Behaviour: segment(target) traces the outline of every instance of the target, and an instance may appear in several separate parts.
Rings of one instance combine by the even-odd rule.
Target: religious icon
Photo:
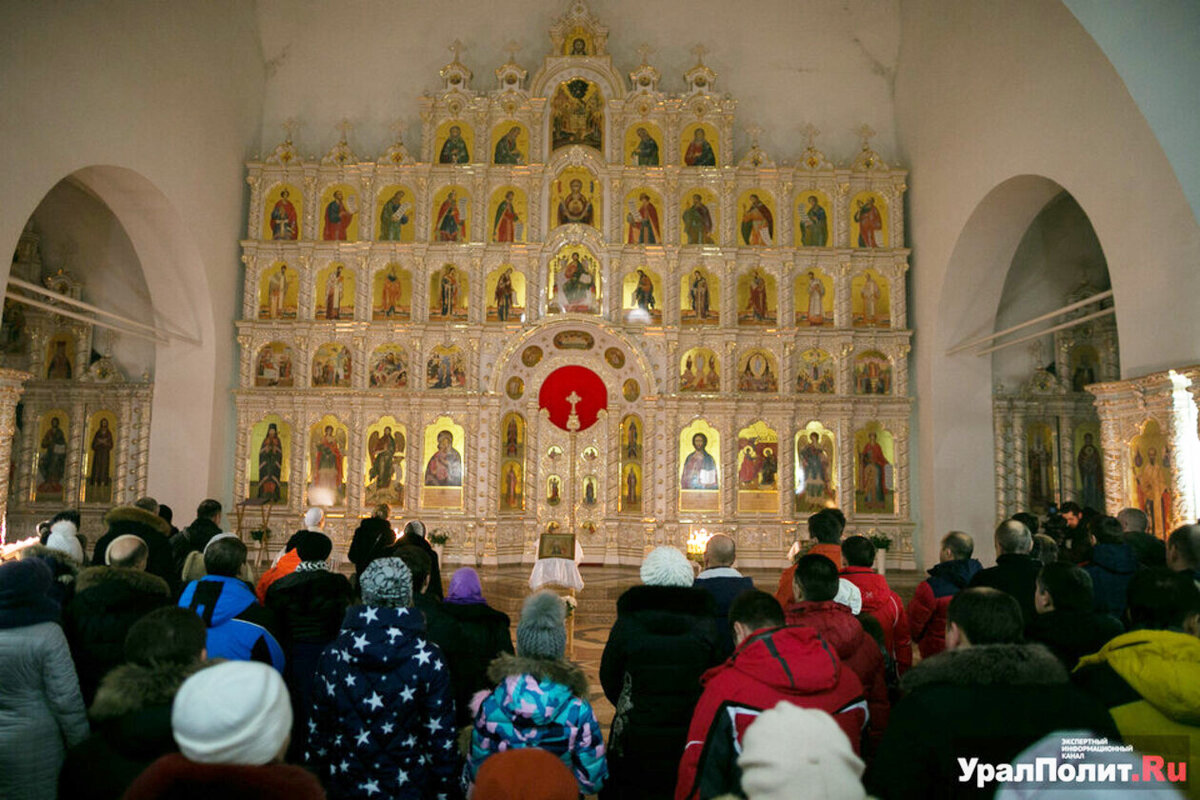
[[[22,353],[26,351],[28,342],[26,317],[23,305],[9,299],[5,299],[3,309],[3,315],[0,319],[0,352],[9,353]]]
[[[525,452],[525,425],[523,417],[519,413],[511,412],[507,413],[501,423],[501,457],[510,458],[524,459]]]
[[[627,274],[623,282],[623,302],[624,318],[627,323],[650,324],[661,324],[662,313],[655,295],[661,296],[661,280],[657,274],[645,269],[637,269],[635,273]]]
[[[551,461],[555,461],[563,456],[563,452],[560,446],[553,445],[547,449],[547,456]]]
[[[1099,357],[1095,348],[1088,345],[1083,345],[1072,348],[1069,359],[1069,369],[1071,380],[1072,391],[1079,392],[1085,391],[1085,387],[1097,381],[1099,362]]]
[[[452,124],[449,128],[445,139],[439,151],[438,164],[467,164],[470,160],[468,144],[463,135],[463,128],[461,124]]]
[[[561,500],[561,478],[556,475],[550,475],[547,480],[547,486],[546,503],[550,506],[556,506],[560,504]]]
[[[797,246],[806,247],[824,247],[829,245],[829,232],[828,217],[826,209],[829,204],[823,193],[809,192],[800,194],[801,198],[797,204],[795,221],[797,234]]]
[[[525,388],[524,381],[518,376],[511,376],[506,383],[506,394],[509,398],[514,400],[519,399],[523,396]]]
[[[317,305],[315,319],[326,321],[347,320],[354,318],[356,281],[354,271],[335,261],[318,273],[316,285],[318,289]]]
[[[720,498],[720,472],[718,466],[720,457],[719,436],[716,430],[704,420],[696,420],[681,431],[679,441],[679,490],[681,511],[719,510]]]
[[[1028,501],[1030,509],[1039,513],[1045,511],[1049,506],[1058,502],[1058,488],[1056,455],[1057,449],[1056,438],[1050,426],[1044,423],[1032,422],[1026,426],[1026,450]]]
[[[814,348],[805,351],[800,354],[800,366],[797,373],[796,389],[797,393],[806,394],[810,393],[831,394],[836,391],[833,359],[827,352]]]
[[[894,453],[894,440],[890,432],[885,430],[877,423],[870,423],[867,428],[858,431],[855,435],[857,470],[857,489],[855,499],[855,513],[874,514],[895,514],[895,499],[893,477]]]
[[[876,271],[868,269],[853,278],[851,286],[851,304],[853,327],[890,327],[890,294],[887,281]]]
[[[686,127],[683,132],[684,164],[690,166],[713,167],[717,165],[717,158],[713,143],[716,139],[716,130],[710,125],[695,123]]]
[[[1094,509],[1102,514],[1105,510],[1105,505],[1102,452],[1095,443],[1099,437],[1098,424],[1086,423],[1077,427],[1074,433],[1077,495],[1078,501],[1082,507]]]
[[[635,415],[629,415],[622,420],[620,430],[621,438],[620,449],[622,461],[641,461],[643,450],[641,419]]]
[[[515,461],[505,461],[501,469],[502,477],[501,481],[500,506],[500,511],[524,511],[523,470],[521,464]]]
[[[887,235],[886,224],[886,206],[882,197],[876,192],[862,192],[855,197],[852,204],[853,210],[851,235],[858,248],[874,248],[885,247]]]
[[[412,292],[412,280],[409,272],[395,264],[390,264],[385,268],[377,271],[374,277],[372,291],[372,319],[379,321],[386,320],[403,321],[410,319]]]
[[[774,360],[772,355],[768,352],[763,350],[752,350],[744,356],[738,374],[738,390],[744,392],[767,393],[773,393],[778,391],[778,381],[777,374],[772,366]]]
[[[407,187],[395,186],[385,190],[380,196],[389,196],[382,204],[379,213],[379,230],[378,237],[379,241],[410,242],[414,241],[414,227],[415,211],[412,199],[414,195]]]
[[[467,191],[463,187],[452,186],[439,191],[434,200],[433,242],[465,242],[469,240],[468,232],[470,199]]]
[[[423,506],[429,508],[463,509],[463,488],[466,475],[466,466],[462,456],[465,439],[465,429],[446,416],[441,416],[424,429],[424,448],[425,468],[423,476],[421,501]]]
[[[431,356],[427,362],[426,379],[426,388],[431,389],[464,388],[466,384],[466,364],[463,352],[458,346],[444,346],[440,345],[434,347]]]
[[[491,215],[492,223],[491,233],[492,241],[498,243],[522,242],[525,238],[524,208],[526,204],[524,192],[512,187],[503,187],[494,193],[492,202],[494,210]]]
[[[661,135],[657,127],[651,123],[641,123],[631,128],[626,135],[625,149],[628,154],[626,164],[631,166],[654,167],[660,166],[660,154],[659,139]]]
[[[525,153],[528,152],[528,135],[520,124],[512,123],[505,123],[501,126],[497,126],[496,132],[503,130],[494,143],[493,154],[493,163],[499,165],[522,165],[526,163]]]
[[[367,430],[367,441],[364,490],[364,501],[368,506],[383,503],[391,505],[402,505],[405,480],[405,458],[407,443],[405,429],[390,416],[385,416]]]
[[[610,347],[606,349],[604,354],[606,362],[614,369],[620,369],[624,366],[626,359],[624,352],[620,349],[616,347]]]
[[[568,330],[557,333],[552,340],[555,347],[562,350],[591,350],[595,343],[594,336],[586,331],[576,330]]]
[[[635,402],[640,396],[640,386],[637,380],[630,378],[623,383],[622,390],[622,395],[627,402]]]
[[[1170,532],[1175,524],[1173,516],[1174,502],[1172,487],[1173,476],[1169,456],[1170,451],[1167,439],[1156,420],[1151,419],[1145,423],[1140,434],[1134,437],[1130,444],[1130,461],[1132,476],[1133,499],[1136,507],[1142,510],[1148,518],[1147,532],[1163,538]]]
[[[596,179],[589,170],[583,167],[569,167],[561,172],[551,187],[550,207],[555,209],[554,225],[578,224],[600,228],[599,201],[596,192]]]
[[[639,464],[629,463],[622,468],[622,478],[619,502],[619,510],[623,512],[635,512],[641,510],[642,502],[642,492],[641,469]]]
[[[313,388],[330,387],[349,387],[351,382],[351,354],[347,348],[339,344],[329,343],[320,345],[313,357],[311,379]]]
[[[778,439],[776,433],[765,423],[760,421],[738,432],[738,459],[737,464],[738,510],[742,512],[778,512]]]
[[[369,377],[369,385],[373,388],[401,388],[407,386],[407,357],[403,347],[396,344],[384,344],[373,351]]]
[[[650,192],[642,190],[631,193],[626,200],[627,207],[626,220],[628,228],[626,242],[632,245],[662,244],[662,236],[655,199],[661,206],[661,199],[653,198]]]
[[[719,325],[719,281],[717,277],[703,268],[695,268],[689,272],[685,271],[681,278],[681,297],[685,298],[681,312],[681,324],[685,326],[712,325]]]
[[[267,203],[270,209],[266,219],[267,230],[264,237],[272,240],[293,241],[299,238],[300,229],[299,222],[299,210],[292,200],[293,195],[297,198],[297,204],[301,195],[294,187],[283,185],[271,191],[268,196]]]
[[[47,347],[47,357],[46,378],[52,380],[68,380],[73,377],[74,369],[75,338],[69,334],[58,334],[51,339]]]
[[[312,427],[310,434],[311,445],[309,463],[308,503],[317,506],[334,506],[343,504],[346,496],[345,457],[348,436],[346,428],[332,415],[327,415]]]
[[[522,351],[521,359],[524,366],[531,368],[535,366],[541,361],[543,354],[542,349],[536,345],[531,345]]]
[[[298,306],[299,281],[297,273],[282,262],[276,262],[264,273],[260,281],[258,319],[296,319]]]
[[[323,202],[324,213],[323,218],[322,239],[326,241],[341,241],[352,240],[356,238],[357,225],[355,221],[357,211],[356,197],[347,186],[338,186],[328,190]]]
[[[740,225],[741,243],[750,246],[772,246],[775,241],[773,213],[769,205],[770,197],[763,192],[749,193],[739,205],[741,209]]]
[[[453,264],[445,264],[441,269],[433,272],[430,278],[430,293],[429,320],[434,321],[467,320],[468,277],[465,271],[458,270]]]
[[[892,392],[891,382],[892,376],[891,363],[887,356],[880,351],[868,350],[856,356],[854,363],[855,394],[866,395],[886,395]]]
[[[250,440],[251,444],[248,468],[248,485],[247,499],[263,503],[287,503],[290,463],[291,427],[276,415],[271,415],[253,427]]]
[[[463,482],[463,474],[461,456],[457,450],[453,447],[454,439],[452,432],[447,429],[436,433],[437,449],[430,457],[426,466],[424,482],[426,486],[442,486],[461,487]]]
[[[796,278],[794,295],[795,323],[798,327],[805,326],[814,327],[833,326],[833,283],[831,278],[821,271],[809,270],[808,272]]]
[[[551,111],[551,128],[552,150],[575,144],[590,146],[598,150],[603,150],[604,107],[605,103],[598,86],[582,78],[576,78],[559,85],[550,103]]]
[[[681,361],[680,392],[694,391],[699,392],[716,392],[720,390],[720,379],[718,362],[714,352],[706,348],[693,348],[685,353]]]
[[[692,444],[693,450],[684,461],[681,476],[681,489],[698,489],[713,490],[718,488],[718,475],[715,461],[712,455],[707,452],[708,439],[704,433],[695,433],[692,438]]]
[[[686,200],[681,216],[684,243],[691,245],[710,245],[716,243],[715,220],[711,209],[717,206],[717,196],[709,189],[697,189],[685,194]]]
[[[510,266],[504,265],[490,273],[487,277],[485,285],[485,297],[487,301],[487,313],[486,318],[488,322],[520,322],[524,320],[526,301],[526,282],[524,274]]]
[[[795,511],[800,514],[836,505],[836,452],[833,433],[817,422],[810,422],[806,428],[797,432],[795,439],[796,456],[795,465]]]
[[[550,287],[548,313],[600,313],[600,272],[598,263],[588,250],[581,246],[573,246],[564,249],[550,261]]]
[[[776,324],[777,319],[776,284],[774,276],[759,269],[754,269],[738,278],[738,325],[767,326]]]
[[[294,387],[293,353],[289,346],[281,342],[270,342],[261,348],[255,363],[255,387]]]
[[[583,482],[582,503],[585,506],[595,506],[597,503],[597,479],[593,476],[584,476]]]
[[[111,503],[115,470],[114,457],[117,421],[115,413],[108,411],[101,411],[92,415],[88,428],[86,463],[85,467],[86,481],[83,502]]]
[[[64,493],[64,481],[68,448],[67,440],[68,424],[67,414],[62,411],[51,411],[43,416],[39,430],[40,441],[38,446],[37,479],[34,502],[62,501]]]
[[[599,456],[598,450],[593,446],[588,446],[583,450],[582,455],[585,461],[591,462],[596,460]]]

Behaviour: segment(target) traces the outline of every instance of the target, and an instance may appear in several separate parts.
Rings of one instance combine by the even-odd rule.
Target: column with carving
[[[30,374],[12,369],[0,369],[0,542],[7,541],[7,503],[9,495],[9,483],[10,471],[7,466],[11,463],[11,448],[16,425],[15,410],[23,389],[24,382],[32,377]]]
[[[1026,452],[1025,419],[1024,409],[1014,407],[1012,417],[1013,459],[1014,477],[1013,498],[1014,508],[1023,508],[1026,501]]]
[[[993,410],[994,444],[994,462],[996,505],[996,519],[1003,519],[1009,516],[1010,512],[1006,482],[1006,452],[1007,448],[1006,439],[1008,429],[1002,404],[997,402]]]

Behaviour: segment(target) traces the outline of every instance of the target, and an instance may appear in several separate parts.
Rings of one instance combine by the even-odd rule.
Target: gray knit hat
[[[650,552],[643,561],[640,571],[642,582],[647,585],[656,586],[691,587],[694,580],[694,571],[686,556],[679,549],[669,546],[659,546]]]
[[[368,605],[398,608],[405,608],[412,605],[412,577],[409,569],[402,559],[394,557],[373,560],[360,577],[360,590],[363,602]]]
[[[549,591],[542,591],[529,596],[524,603],[517,629],[517,651],[522,656],[535,658],[562,659],[566,646],[565,615],[565,604],[559,596]]]

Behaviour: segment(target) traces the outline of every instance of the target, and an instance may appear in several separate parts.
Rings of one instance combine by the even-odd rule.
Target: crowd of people
[[[869,537],[845,534],[845,517],[836,509],[821,510],[808,519],[809,536],[771,594],[736,569],[736,542],[722,533],[710,538],[699,575],[681,550],[661,545],[645,555],[638,584],[620,595],[599,667],[601,689],[615,711],[610,729],[602,731],[583,670],[567,659],[566,603],[546,590],[526,597],[515,630],[508,615],[488,605],[476,570],[458,568],[444,585],[439,560],[418,520],[395,533],[385,506],[360,522],[348,549],[352,578],[336,571],[321,509],[310,509],[271,567],[256,575],[240,537],[224,530],[220,502],[205,500],[186,529],[174,528],[170,509],[146,498],[112,510],[88,560],[77,513],[66,510],[40,526],[39,540],[0,564],[0,799],[313,798],[644,799],[1038,797],[1065,784],[1094,796],[1124,796],[1150,759],[1161,796],[1200,796],[1200,722],[1200,525],[1181,526],[1164,541],[1146,533],[1146,516],[1131,508],[1111,518],[1068,504],[1047,520],[1020,513],[995,529],[996,564],[982,567],[969,534],[954,530],[942,538],[939,559],[907,603],[872,566],[877,551]],[[1107,740],[1086,761],[1066,762],[1065,742]],[[1034,778],[1037,758],[1072,767]]]

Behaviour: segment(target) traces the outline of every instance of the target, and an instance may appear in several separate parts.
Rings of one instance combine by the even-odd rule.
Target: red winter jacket
[[[794,602],[793,583],[797,565],[793,564],[785,569],[782,573],[774,596],[780,604],[785,609]],[[843,565],[840,544],[828,544],[817,542],[808,548],[802,555],[824,555],[834,563],[838,570],[841,570]]]
[[[320,800],[326,796],[318,779],[301,767],[282,764],[254,766],[192,762],[178,752],[163,757],[154,762],[137,778],[124,795],[124,800],[205,800],[216,796],[226,800]]]
[[[787,627],[759,630],[742,642],[725,663],[709,670],[700,678],[704,689],[692,716],[675,792],[676,800],[715,796],[740,790],[740,773],[736,765],[741,737],[760,712],[783,702],[829,712],[841,727],[858,753],[867,715],[861,682],[811,627]]]
[[[799,625],[815,628],[826,642],[833,647],[839,659],[853,670],[862,683],[869,710],[866,752],[872,753],[882,736],[887,724],[890,708],[886,685],[884,656],[875,640],[868,634],[847,606],[831,600],[822,602],[804,601],[786,607],[785,616],[788,625]]]
[[[930,577],[917,586],[914,596],[908,607],[908,616],[912,638],[917,643],[922,659],[926,659],[945,650],[945,634],[948,605],[956,593],[969,584],[974,575],[982,569],[981,564],[974,558],[942,562],[927,570]]]
[[[901,598],[889,585],[885,577],[876,573],[871,567],[848,566],[841,571],[841,577],[853,583],[861,591],[863,604],[862,611],[870,614],[878,620],[883,630],[886,649],[897,666],[898,673],[902,675],[912,666],[912,650],[908,617]]]

